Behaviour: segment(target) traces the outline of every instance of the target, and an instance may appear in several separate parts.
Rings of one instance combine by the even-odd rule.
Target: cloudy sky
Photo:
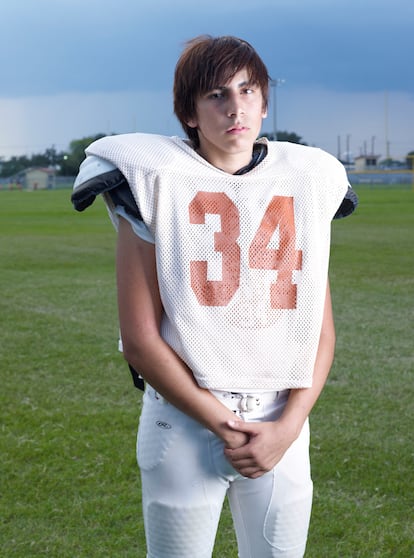
[[[412,38],[414,31],[414,1],[409,0],[142,0],[12,0],[2,3],[0,19],[0,157],[42,152],[53,145],[59,151],[68,149],[70,140],[100,133],[151,132],[172,135],[183,134],[173,114],[171,93],[174,65],[186,40],[200,34],[236,34],[252,43],[264,60],[273,79],[284,80],[276,89],[276,119],[274,111],[274,88],[271,93],[269,115],[263,126],[263,132],[271,132],[274,128],[296,132],[308,144],[318,146],[336,155],[349,149],[354,155],[373,150],[382,156],[402,157],[414,148],[414,64]]]

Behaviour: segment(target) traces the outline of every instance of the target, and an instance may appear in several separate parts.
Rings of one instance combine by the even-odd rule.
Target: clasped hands
[[[278,463],[295,439],[294,435],[281,421],[263,422],[246,422],[237,419],[227,421],[226,426],[232,431],[231,442],[225,442],[224,454],[233,467],[243,476],[254,479],[259,477],[271,470]]]

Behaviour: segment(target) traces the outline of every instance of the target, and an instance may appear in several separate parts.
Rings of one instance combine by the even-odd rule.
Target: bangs
[[[233,78],[235,74],[242,70],[246,69],[249,76],[249,83],[253,85],[259,85],[262,90],[263,97],[267,99],[268,84],[269,78],[266,67],[256,53],[248,43],[231,37],[225,37],[217,39],[206,54],[198,68],[198,95],[201,95],[211,90],[224,85]]]

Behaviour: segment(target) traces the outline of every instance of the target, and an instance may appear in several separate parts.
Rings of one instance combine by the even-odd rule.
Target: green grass
[[[0,558],[54,557],[59,558],[145,558],[145,546],[140,505],[139,477],[135,460],[135,437],[140,408],[140,394],[133,388],[128,371],[116,348],[118,332],[114,275],[114,233],[101,199],[83,215],[71,210],[69,190],[49,192],[0,192],[0,322],[0,415],[1,419]],[[312,415],[312,456],[315,496],[307,558],[412,558],[414,554],[414,451],[412,430],[414,402],[413,361],[413,191],[376,189],[359,189],[360,207],[353,217],[334,223],[331,266],[331,278],[338,340],[336,360],[327,385]],[[220,525],[214,558],[237,558],[227,506]]]

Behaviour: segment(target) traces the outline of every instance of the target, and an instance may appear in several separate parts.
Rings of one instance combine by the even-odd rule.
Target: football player
[[[223,501],[228,496],[235,527],[239,558],[302,557],[305,551],[312,501],[312,486],[309,457],[309,415],[323,388],[333,362],[335,339],[328,274],[331,219],[350,215],[358,202],[342,165],[331,155],[319,149],[260,138],[261,124],[267,113],[269,77],[265,64],[251,45],[240,38],[200,36],[188,42],[175,68],[174,110],[188,138],[170,137],[140,133],[105,137],[89,146],[71,197],[77,209],[84,210],[99,193],[103,195],[118,235],[116,259],[119,315],[122,349],[138,387],[146,384],[136,450],[142,479],[142,494],[148,558],[211,558]]]

